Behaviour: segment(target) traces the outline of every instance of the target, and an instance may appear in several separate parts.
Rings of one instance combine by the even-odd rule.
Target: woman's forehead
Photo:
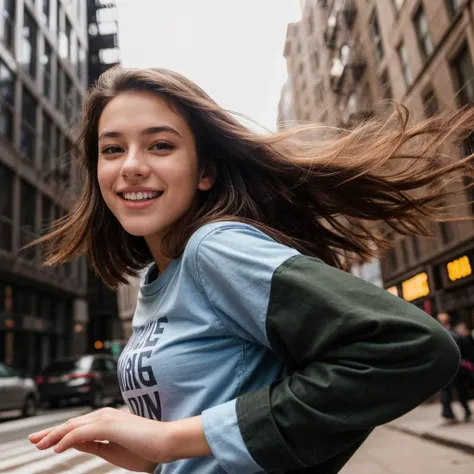
[[[98,129],[99,135],[106,131],[135,130],[141,130],[153,127],[167,125],[182,130],[189,130],[186,120],[179,113],[175,107],[171,107],[169,101],[152,92],[132,91],[123,93],[112,99],[104,108],[100,117]]]

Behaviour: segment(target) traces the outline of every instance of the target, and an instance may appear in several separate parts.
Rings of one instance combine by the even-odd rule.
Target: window
[[[413,80],[411,69],[409,63],[408,54],[405,44],[401,43],[398,48],[398,54],[401,66],[402,71],[405,81],[407,87],[410,86]]]
[[[51,91],[52,69],[52,49],[47,40],[44,38],[44,54],[41,61],[43,68],[43,93],[45,97],[50,98],[51,96]]]
[[[317,83],[319,84],[316,84],[314,89],[315,101],[316,106],[319,106],[323,104],[324,100],[323,92],[322,83]]]
[[[370,23],[370,30],[372,38],[373,43],[375,48],[376,57],[377,61],[383,60],[384,54],[384,49],[380,30],[379,23],[375,11],[371,18]]]
[[[27,71],[34,79],[36,75],[37,41],[37,26],[34,19],[25,8],[24,16],[24,24],[22,32],[22,42],[20,62],[25,71]]]
[[[37,102],[25,88],[23,89],[22,104],[22,117],[21,138],[20,149],[27,159],[33,162],[34,158],[36,139],[36,116]]]
[[[439,114],[440,111],[438,101],[434,89],[429,89],[423,94],[422,99],[424,107],[424,113],[427,118],[432,117]]]
[[[42,201],[42,212],[41,227],[42,229],[46,229],[51,223],[53,219],[52,212],[53,207],[53,203],[51,199],[50,199],[45,196],[43,196]]]
[[[474,70],[469,49],[466,43],[460,52],[452,62],[453,74],[454,72],[456,87],[458,91],[457,97],[459,105],[463,106],[468,104],[474,100]]]
[[[395,270],[397,268],[398,264],[398,260],[396,250],[394,247],[387,252],[388,261],[391,267],[391,270]]]
[[[58,39],[59,38],[61,27],[61,5],[60,0],[57,0],[56,3],[56,31],[58,35]]]
[[[466,188],[467,198],[472,213],[474,216],[474,179],[466,176],[464,179],[464,184]],[[468,156],[474,153],[474,133],[472,133],[466,140],[464,144],[463,151],[463,155],[467,157]]]
[[[47,197],[43,196],[41,206],[41,219],[40,230],[41,234],[46,233],[50,228],[52,220],[52,216],[53,202]],[[45,247],[40,245],[39,250],[41,254],[41,258],[43,259],[45,255]]]
[[[43,0],[42,9],[42,14],[43,22],[48,26],[50,26],[50,10],[51,6],[50,4],[50,0]]]
[[[397,13],[400,11],[404,4],[404,1],[406,0],[392,0],[392,3]]]
[[[445,222],[440,222],[439,224],[439,228],[441,236],[441,240],[444,245],[445,245],[452,241],[453,237],[452,229],[449,223]]]
[[[409,255],[407,238],[404,238],[401,242],[401,246],[404,264],[406,266],[410,265],[409,264]]]
[[[72,81],[66,73],[65,78],[65,85],[63,105],[64,105],[64,113],[67,123],[70,125],[74,115],[74,98],[75,92],[73,86]]]
[[[414,22],[418,43],[423,60],[426,61],[433,52],[433,45],[429,31],[428,23],[424,11],[423,7],[421,3],[414,17]]]
[[[463,0],[446,0],[446,5],[450,16],[455,16],[458,12],[460,9]]]
[[[36,235],[36,192],[34,187],[23,181],[21,182],[20,219],[20,246],[23,246],[32,241]],[[35,248],[28,248],[23,253],[23,257],[27,259],[33,259],[35,254]]]
[[[84,77],[83,71],[85,66],[86,58],[84,49],[78,44],[78,57],[76,65],[76,70],[78,78],[82,81]]]
[[[13,172],[9,169],[1,165],[0,166],[0,250],[11,251],[12,249],[12,229],[13,225],[12,216],[13,188]]]
[[[392,98],[393,96],[392,91],[388,70],[386,70],[381,74],[380,79],[380,81],[381,87],[383,91],[383,98],[387,100]]]
[[[12,51],[14,46],[14,32],[15,14],[15,10],[16,0],[3,0],[3,10],[0,15],[0,40],[8,49]]]
[[[11,142],[13,142],[13,129],[14,115],[15,107],[14,109],[15,86],[15,77],[8,67],[0,60],[0,87],[1,91],[0,100],[0,135],[6,138]]]
[[[65,81],[64,72],[58,61],[57,65],[56,84],[56,94],[55,101],[56,107],[60,110],[62,110],[61,97],[62,99],[63,92],[62,92],[64,81]]]
[[[414,235],[411,237],[413,249],[415,258],[418,259],[419,259],[421,255],[421,251],[420,246],[419,237],[415,235]]]
[[[41,169],[45,175],[49,174],[50,170],[50,166],[52,159],[52,128],[53,130],[52,120],[46,113],[43,117],[43,124],[42,137],[43,141],[42,148],[42,158]]]
[[[66,17],[65,22],[65,26],[63,31],[62,27],[59,31],[59,44],[58,48],[59,56],[63,59],[72,62],[73,51],[73,47],[71,35],[72,30],[70,22]]]
[[[315,70],[319,70],[320,65],[319,54],[317,51],[314,51],[312,56],[313,64]]]

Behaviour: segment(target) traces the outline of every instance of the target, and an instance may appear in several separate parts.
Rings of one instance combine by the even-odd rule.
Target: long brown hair
[[[460,143],[474,128],[474,109],[465,108],[447,117],[438,117],[411,125],[408,109],[398,105],[387,119],[374,118],[349,131],[314,125],[275,133],[259,134],[251,131],[218,105],[194,83],[174,72],[162,69],[132,69],[114,68],[104,73],[90,90],[85,105],[82,129],[76,148],[78,164],[84,179],[83,191],[69,215],[54,224],[50,232],[37,241],[50,244],[46,265],[57,265],[86,252],[93,268],[109,287],[116,288],[119,283],[125,283],[127,274],[134,274],[153,259],[144,239],[127,234],[102,199],[97,181],[98,121],[107,103],[122,92],[132,90],[150,91],[164,97],[187,121],[193,133],[201,166],[208,166],[215,171],[215,183],[211,190],[202,194],[192,216],[168,235],[163,243],[165,253],[171,257],[179,257],[193,232],[205,223],[218,220],[237,220],[253,224],[278,241],[295,248],[305,254],[318,257],[331,265],[341,267],[341,255],[351,255],[366,262],[390,244],[377,222],[385,223],[399,234],[417,233],[427,235],[429,221],[443,219],[443,201],[450,192],[449,184],[463,175],[472,176],[472,155],[461,160],[457,153],[444,154],[450,143]]]

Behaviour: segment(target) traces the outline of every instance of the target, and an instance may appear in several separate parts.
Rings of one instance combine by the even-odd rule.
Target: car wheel
[[[92,393],[91,400],[90,404],[93,409],[97,409],[102,407],[104,403],[104,401],[103,392],[101,388],[96,388]]]
[[[34,396],[31,395],[27,397],[27,398],[22,409],[22,416],[25,417],[30,417],[35,415],[37,411],[38,405],[37,401]]]

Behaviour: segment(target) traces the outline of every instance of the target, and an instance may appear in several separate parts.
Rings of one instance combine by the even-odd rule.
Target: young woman
[[[468,172],[470,159],[447,158],[439,152],[454,132],[473,130],[474,111],[463,111],[446,120],[436,119],[410,128],[403,108],[385,123],[374,121],[332,137],[326,129],[311,140],[312,128],[267,135],[253,134],[186,78],[166,70],[118,69],[104,73],[88,95],[78,161],[85,172],[85,188],[72,213],[43,239],[54,243],[48,264],[59,264],[86,251],[94,269],[112,289],[146,266],[133,323],[133,334],[119,361],[119,380],[130,412],[105,408],[29,436],[39,449],[54,448],[57,453],[70,448],[97,455],[130,471],[192,474],[279,472],[337,473],[374,429],[414,408],[449,383],[459,367],[459,352],[450,335],[430,316],[409,303],[342,270],[345,254],[368,260],[385,242],[378,230],[381,221],[399,233],[426,232],[425,223],[440,216],[447,181]]]

